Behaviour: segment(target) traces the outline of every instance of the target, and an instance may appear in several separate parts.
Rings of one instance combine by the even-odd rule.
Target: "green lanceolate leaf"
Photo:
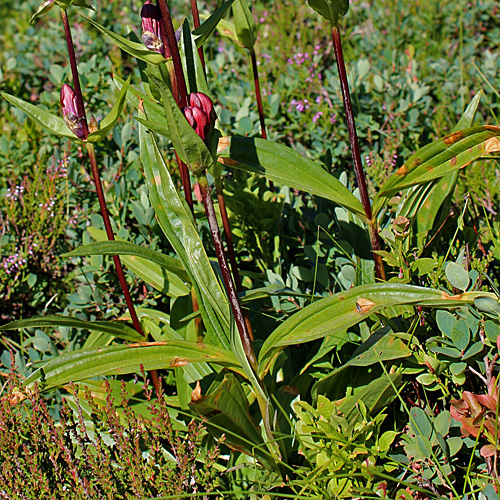
[[[189,282],[189,277],[179,260],[129,242],[117,240],[108,242],[105,231],[90,227],[88,230],[92,237],[100,242],[79,247],[71,252],[61,255],[65,257],[81,257],[91,255],[120,255],[124,264],[141,279],[155,288],[169,296],[174,297],[190,294],[190,288],[184,282]]]
[[[125,101],[127,92],[129,85],[129,80],[127,80],[121,88],[117,101],[109,113],[100,123],[100,128],[96,131],[89,134],[87,138],[87,142],[96,143],[101,141],[105,138],[108,133],[110,133],[119,118],[123,108]]]
[[[139,91],[133,87],[129,87],[127,94],[127,99],[134,107],[137,111],[140,101],[148,119],[140,118],[142,117],[137,118],[145,127],[162,136],[169,137],[169,130],[165,122],[165,114],[163,106],[157,102],[151,99],[151,97]],[[126,82],[118,76],[114,74],[113,79],[116,84],[120,89]]]
[[[46,316],[14,321],[1,327],[0,330],[6,330],[26,328],[49,327],[70,327],[86,329],[92,331],[103,332],[125,340],[136,341],[142,341],[144,337],[123,322],[119,321],[90,321],[82,320],[78,318],[69,316],[50,315]]]
[[[229,0],[225,2],[192,33],[193,37],[195,40],[197,48],[201,47],[204,42],[210,37],[217,27],[219,23],[222,19],[231,6],[235,0]]]
[[[49,112],[8,94],[1,92],[0,94],[9,102],[25,113],[32,119],[43,127],[44,131],[55,135],[69,138],[81,144],[81,142],[73,132],[68,128],[63,119]]]
[[[470,128],[455,132],[424,147],[418,151],[385,182],[374,201],[374,216],[376,216],[384,205],[386,199],[404,189],[440,178],[465,166],[484,155],[491,152],[500,151],[500,127],[486,125],[484,126]]]
[[[447,307],[452,308],[468,303],[472,303],[479,297],[488,297],[495,298],[494,294],[486,292],[469,292],[454,296],[442,291],[415,286],[386,283],[378,283],[367,285],[359,286],[323,299],[308,306],[295,314],[280,325],[265,341],[259,354],[259,376],[264,375],[285,346],[299,344],[322,338],[328,335],[338,335],[350,327],[362,321],[383,308],[400,305],[417,305],[427,307]]]
[[[198,174],[202,171],[211,167],[213,163],[213,158],[204,142],[191,126],[178,106],[169,89],[164,83],[154,79],[160,92],[165,112],[165,118],[169,133],[169,137],[176,152],[181,159],[194,174]]]
[[[118,375],[139,372],[141,364],[146,371],[154,370],[171,369],[193,363],[213,363],[241,374],[241,369],[232,352],[207,344],[185,341],[163,341],[109,346],[75,351],[56,357],[45,364],[24,381],[24,386],[30,386],[36,382],[41,382],[43,390],[54,387],[58,387],[68,383],[106,375]]]
[[[140,125],[139,131],[141,158],[148,184],[151,201],[161,227],[181,261],[196,291],[203,320],[210,334],[215,336],[214,341],[227,348],[229,347],[229,306],[225,295],[222,290],[208,258],[188,207],[177,191],[153,136],[144,126]]]
[[[249,172],[261,174],[273,181],[294,188],[328,199],[344,207],[365,221],[365,215],[361,203],[338,179],[331,175],[313,161],[304,157],[290,148],[274,142],[256,138],[225,137],[219,140],[219,161],[227,166]]]
[[[55,2],[60,8],[65,10],[69,8],[70,6],[81,7],[86,8],[90,10],[95,10],[90,3],[89,3],[85,0],[54,0],[54,4]]]
[[[30,24],[33,24],[36,19],[42,16],[51,11],[55,4],[53,0],[45,0],[39,7],[33,16],[31,17]]]
[[[343,16],[348,12],[349,8],[349,0],[308,0],[309,6],[319,14],[326,19],[330,21],[333,26],[338,26]]]
[[[335,397],[342,397],[346,386],[353,384],[352,367],[360,367],[376,365],[381,362],[397,360],[411,356],[412,352],[398,336],[394,334],[388,334],[374,333],[354,352],[350,360],[313,385],[312,393],[314,398],[319,394]]]
[[[431,231],[435,223],[438,225],[442,223],[443,218],[447,215],[452,196],[454,192],[458,178],[458,169],[434,182],[433,185],[425,197],[424,202],[420,204],[416,213],[416,218],[417,248],[424,248],[424,240],[430,230]],[[452,132],[457,132],[472,126],[483,92],[481,89],[474,97]],[[441,213],[441,217],[437,216]]]
[[[197,49],[196,44],[191,34],[187,20],[183,22],[181,41],[179,49],[180,51],[180,55],[185,74],[189,93],[198,92],[202,92],[207,95],[210,94],[206,80],[205,74]]]
[[[228,374],[215,390],[204,396],[195,392],[189,406],[207,419],[205,425],[218,435],[226,434],[226,444],[230,447],[244,452],[251,456],[255,456],[265,464],[269,466],[274,465],[270,455],[266,453],[267,449],[260,430],[251,417],[247,397],[240,381],[232,374]]]
[[[255,21],[245,0],[235,0],[232,6],[235,27],[238,40],[244,47],[252,51],[253,51],[257,36],[257,30]]]
[[[131,41],[121,36],[114,33],[95,21],[81,14],[79,15],[89,22],[93,26],[104,34],[109,38],[120,48],[134,57],[143,61],[146,62],[157,65],[164,63],[166,60],[162,55],[156,52],[148,50],[143,44]]]

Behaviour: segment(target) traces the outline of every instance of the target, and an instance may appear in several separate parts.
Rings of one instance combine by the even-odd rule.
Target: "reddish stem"
[[[78,114],[82,121],[84,132],[84,141],[89,134],[88,126],[79,77],[75,53],[68,17],[65,10],[61,8],[61,15],[64,28],[73,79]],[[108,240],[113,241],[114,237],[109,215],[107,208],[97,163],[93,144],[87,143],[87,149],[91,166],[92,174],[95,186]],[[122,265],[119,256],[114,255],[112,256],[120,284],[133,325],[137,332],[146,338],[135,309],[125,277]],[[156,371],[152,371],[151,374],[154,387],[158,393],[159,383]]]
[[[252,49],[250,49],[251,58],[254,81],[255,91],[261,128],[261,135],[263,139],[267,140],[267,135],[262,100],[260,86],[260,82],[256,57],[256,52]],[[269,187],[271,191],[274,191],[274,185],[273,181],[269,180]]]
[[[180,108],[188,106],[188,97],[187,88],[177,43],[174,29],[169,9],[165,0],[158,0],[158,4],[160,8],[170,50],[175,72],[175,78],[179,94],[177,101]],[[179,168],[186,200],[193,212],[192,192],[189,172],[186,165],[177,157],[177,161]],[[174,83],[171,78],[173,88]]]
[[[209,190],[206,174],[203,173],[198,176],[198,181],[204,205],[221,272],[229,300],[230,305],[238,330],[246,356],[252,367],[257,368],[256,360],[250,337],[242,311],[236,289],[229,268],[225,254],[215,212]]]
[[[344,60],[339,28],[334,26],[332,29],[332,36],[341,86],[352,154],[355,174],[360,194],[361,200],[365,213],[368,222],[372,251],[376,251],[380,250],[380,246],[377,221],[373,219],[372,211],[362,164],[359,145],[351,102],[347,76]],[[386,280],[382,257],[374,252],[375,271],[378,279],[382,280]]]
[[[194,28],[196,29],[201,26],[200,25],[200,20],[197,3],[197,0],[191,0],[191,9],[192,11]],[[204,71],[205,71],[205,61],[204,57],[203,48],[200,46],[198,50],[199,57]]]
[[[187,88],[177,43],[175,33],[169,9],[166,0],[158,0],[158,4],[160,8],[165,25],[168,42],[171,52],[175,70],[179,92],[179,107],[183,108],[188,105],[188,97]]]
[[[242,283],[235,256],[233,240],[225,202],[225,198],[223,193],[222,180],[220,179],[215,181],[217,197],[223,225],[227,248],[227,252],[230,265],[236,288],[238,293],[243,291]],[[249,335],[250,339],[254,341],[253,331],[250,320],[249,315],[247,310],[243,308],[242,311]]]

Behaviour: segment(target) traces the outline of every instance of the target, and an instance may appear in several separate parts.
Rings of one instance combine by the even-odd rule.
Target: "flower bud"
[[[190,124],[205,143],[208,143],[211,130],[215,124],[216,116],[213,104],[210,98],[206,95],[200,92],[196,93],[191,93],[189,97],[189,103],[190,105],[183,109],[184,114]]]
[[[85,133],[83,127],[83,117],[79,117],[76,101],[76,96],[72,87],[68,84],[64,84],[61,90],[60,99],[64,120],[69,129],[79,138],[83,140]]]
[[[147,0],[144,4],[141,10],[142,28],[143,32],[142,37],[143,42],[148,49],[163,54],[163,46],[161,34],[161,25],[160,21],[161,17],[161,10],[149,0]]]

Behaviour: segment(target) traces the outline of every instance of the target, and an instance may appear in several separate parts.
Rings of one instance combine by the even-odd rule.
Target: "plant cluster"
[[[17,350],[12,361],[2,354],[3,365],[15,363],[25,380],[8,394],[4,418],[7,422],[11,398],[26,396],[43,420],[38,427],[52,430],[75,484],[105,492],[126,483],[122,473],[135,459],[138,473],[130,474],[132,493],[140,496],[207,492],[218,487],[213,467],[222,470],[219,489],[237,497],[281,496],[321,498],[495,498],[498,494],[498,400],[499,276],[493,237],[499,226],[478,209],[480,202],[497,196],[472,190],[474,195],[455,196],[467,184],[462,173],[494,161],[500,149],[500,128],[486,122],[480,103],[485,91],[468,92],[464,57],[485,51],[476,40],[464,47],[464,32],[474,23],[448,3],[443,9],[458,16],[460,59],[446,67],[461,76],[461,86],[432,90],[431,77],[440,70],[417,72],[418,66],[437,49],[433,39],[428,44],[396,38],[398,23],[409,24],[414,11],[386,24],[387,10],[382,7],[371,18],[358,3],[350,10],[349,0],[309,0],[303,27],[283,43],[283,63],[259,47],[274,37],[270,18],[286,34],[284,15],[296,5],[258,6],[253,15],[245,0],[229,0],[200,14],[194,0],[189,17],[177,27],[167,0],[123,10],[123,15],[142,31],[124,33],[109,11],[95,13],[87,0],[50,0],[41,5],[31,20],[40,24],[58,10],[68,56],[52,69],[58,86],[36,106],[7,88],[2,97],[29,117],[30,127],[72,142],[90,192],[83,244],[61,257],[82,268],[63,315],[46,314],[13,321],[0,327],[1,331],[22,330],[18,338],[3,342]],[[101,34],[112,42],[125,71],[112,74],[113,94],[100,91],[102,61],[79,62],[81,40],[99,39]],[[376,28],[392,44],[392,53],[380,66],[367,56],[349,65],[355,42]],[[74,393],[82,383],[92,387],[84,396],[55,407],[60,421],[51,421],[39,392],[60,394],[69,383]],[[190,428],[184,441],[171,429],[183,426],[186,413],[202,418],[209,437],[200,440],[201,428]],[[495,49],[494,26],[481,1],[481,42]],[[33,423],[25,440],[8,441],[9,457],[39,440]],[[14,212],[30,185],[18,184],[9,196],[12,223],[23,218]],[[148,370],[158,402],[146,388],[140,395],[131,380]],[[479,73],[487,86],[496,62],[486,55]],[[432,36],[452,36],[456,27],[441,20]],[[223,436],[228,462],[222,462],[212,440]],[[217,31],[239,46],[225,51],[214,38]],[[165,491],[144,485],[165,472]],[[79,9],[81,22],[95,30],[89,39],[72,17]],[[344,33],[343,18],[352,15],[360,29]],[[60,464],[45,462],[63,488]],[[167,396],[157,372],[169,370]],[[116,390],[123,395],[120,412],[110,397]],[[134,398],[140,418],[132,414],[127,399]],[[258,71],[266,65],[272,69],[262,83]],[[450,104],[450,112],[435,106],[436,98]],[[254,82],[248,82],[240,67],[248,67]],[[182,480],[172,484],[171,471],[177,471]],[[43,482],[36,483],[50,491],[59,486]],[[31,419],[27,415],[12,425],[22,426]],[[410,26],[421,29],[425,14]],[[52,339],[40,329],[55,328]],[[23,471],[32,466],[27,454]],[[44,448],[31,454],[43,458]]]
[[[111,385],[104,383],[103,398],[98,405],[90,389],[70,385],[69,390],[75,394],[63,399],[58,409],[57,420],[36,384],[29,390],[22,387],[16,374],[12,372],[0,404],[0,429],[1,457],[0,498],[11,499],[70,499],[127,499],[187,494],[195,495],[213,491],[218,485],[218,471],[214,465],[219,457],[220,443],[208,449],[206,456],[202,443],[204,432],[203,425],[194,419],[181,431],[174,429],[162,393],[155,399],[144,378],[144,390],[148,417],[135,413],[129,402],[129,394],[123,382],[121,389],[121,400],[119,413]]]

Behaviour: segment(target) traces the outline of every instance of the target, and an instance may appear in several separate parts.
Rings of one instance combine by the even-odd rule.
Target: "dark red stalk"
[[[267,140],[267,135],[262,100],[260,87],[260,83],[257,63],[255,50],[250,49],[251,58],[254,81],[255,91],[261,128],[261,135],[263,139]],[[269,181],[269,187],[271,191],[274,191],[274,183],[271,181]]]
[[[188,97],[187,88],[179,52],[175,35],[175,31],[173,25],[169,9],[166,0],[158,0],[158,5],[160,8],[163,20],[165,24],[167,37],[172,56],[177,82],[179,89],[179,107],[183,108],[188,105]]]
[[[334,26],[332,29],[332,35],[340,81],[347,121],[350,142],[353,159],[354,169],[362,203],[368,223],[372,251],[376,251],[380,250],[380,246],[377,221],[373,219],[372,211],[365,178],[362,165],[359,144],[355,124],[350,95],[341,42],[341,38],[339,28]],[[384,281],[386,280],[382,257],[376,253],[374,253],[375,270],[377,278]]]
[[[256,369],[257,367],[255,354],[252,346],[250,337],[242,311],[235,286],[232,278],[224,251],[221,235],[219,229],[215,212],[209,190],[206,174],[203,173],[198,176],[198,181],[210,229],[223,279],[228,296],[231,309],[233,313],[246,356],[252,367]]]
[[[263,139],[267,139],[266,127],[261,94],[259,77],[256,56],[255,52],[252,48],[250,51],[251,57],[254,80],[255,91],[258,108],[260,122],[261,128],[261,134]]]
[[[227,252],[235,285],[238,293],[243,291],[242,283],[235,256],[234,245],[225,202],[225,198],[223,193],[222,180],[215,180],[216,192],[223,225],[227,248]],[[242,309],[243,314],[249,335],[250,339],[254,341],[253,331],[247,309]]]
[[[198,176],[198,181],[216,252],[223,279],[228,295],[231,307],[247,358],[253,367],[256,369],[256,360],[251,341],[241,308],[236,290],[229,268],[224,250],[218,225],[209,191],[205,172]],[[158,0],[158,4],[160,8],[165,24],[175,70],[179,91],[179,107],[186,107],[189,103],[186,83],[183,70],[172,21],[166,0]]]
[[[197,4],[197,0],[191,0],[191,9],[192,11],[194,28],[197,29],[200,25],[200,19]],[[204,72],[205,70],[205,63],[203,49],[201,46],[198,49],[198,52],[199,56]]]
[[[179,94],[178,98],[174,95],[180,108],[182,108],[188,105],[188,97],[187,88],[175,34],[175,32],[166,0],[158,0],[158,5],[160,8],[166,33],[168,46],[170,50],[175,72],[175,78]],[[186,165],[177,157],[177,159],[186,200],[193,212],[193,207],[191,185],[189,173]],[[172,81],[173,88],[174,86]]]
[[[68,17],[65,10],[61,8],[61,15],[64,28],[73,79],[73,83],[79,116],[82,117],[82,124],[85,134],[84,141],[89,134],[88,126],[80,83],[73,42]],[[97,163],[93,144],[87,142],[87,149],[89,156],[93,178],[103,219],[108,240],[113,241],[114,235],[107,208]],[[125,277],[119,256],[115,255],[112,256],[120,284],[133,325],[137,332],[146,338],[135,309]],[[151,372],[154,387],[158,391],[158,377],[156,371]]]

